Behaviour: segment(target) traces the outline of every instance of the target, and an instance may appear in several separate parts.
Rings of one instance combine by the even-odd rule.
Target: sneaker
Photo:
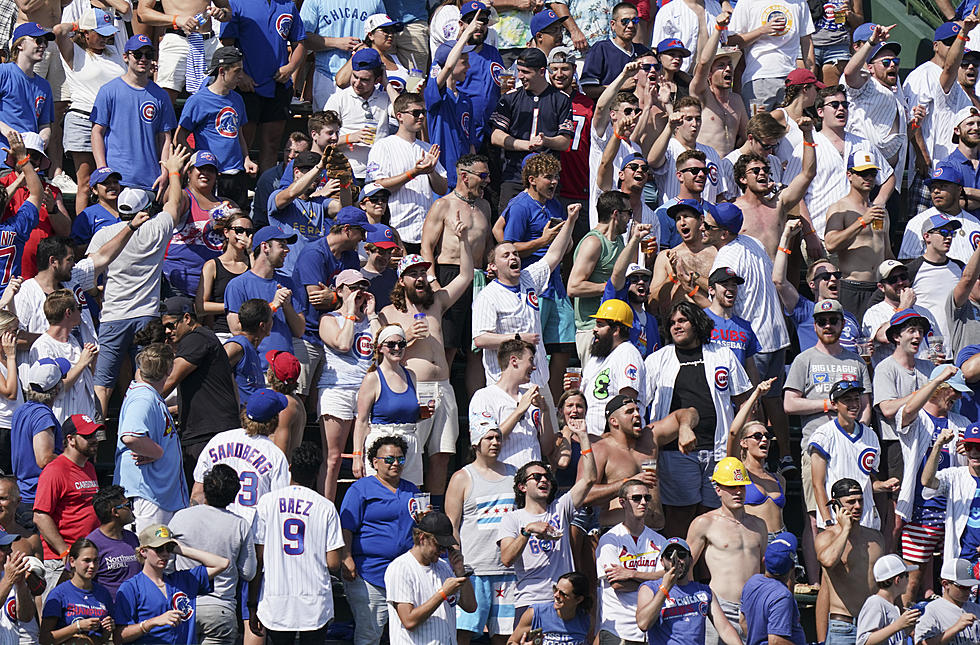
[[[798,470],[798,466],[794,462],[791,456],[787,455],[781,458],[779,466],[779,473],[783,475],[784,477],[788,474]]]
[[[68,174],[63,172],[50,180],[50,183],[63,192],[61,193],[73,194],[77,193],[77,185]]]

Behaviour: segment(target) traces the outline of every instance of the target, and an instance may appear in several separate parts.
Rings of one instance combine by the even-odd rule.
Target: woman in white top
[[[11,460],[11,444],[10,440],[12,419],[15,410],[24,400],[19,384],[17,370],[16,342],[19,325],[18,318],[8,310],[2,309],[0,313],[0,468],[6,473],[12,473]]]
[[[114,23],[114,16],[100,9],[90,9],[84,13],[78,23],[63,23],[55,26],[53,31],[63,61],[68,85],[71,91],[71,104],[65,118],[63,140],[64,150],[72,155],[76,171],[77,190],[76,201],[79,211],[88,206],[90,192],[89,179],[95,165],[91,144],[92,123],[89,119],[97,93],[104,84],[122,75],[126,70],[121,53],[112,42],[118,30]]]
[[[402,92],[406,89],[409,79],[409,70],[396,58],[389,53],[394,47],[394,37],[403,30],[403,24],[393,20],[385,14],[374,14],[365,21],[365,33],[364,44],[357,47],[355,52],[365,47],[373,48],[379,53],[389,83],[385,86],[392,101]],[[347,88],[351,83],[352,64],[350,58],[337,73],[335,79],[337,87],[341,89]],[[422,65],[427,61],[416,61],[416,65]]]

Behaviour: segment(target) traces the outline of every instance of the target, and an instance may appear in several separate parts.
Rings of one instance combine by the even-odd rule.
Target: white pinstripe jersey
[[[603,152],[610,138],[613,134],[613,124],[608,121],[605,132],[601,136],[595,132],[594,126],[589,128],[590,143],[589,156],[589,177],[590,181],[589,200],[589,228],[595,228],[598,222],[596,207],[597,200],[601,191],[597,187],[597,175]],[[619,148],[613,161],[613,177],[615,186],[618,171],[622,166],[625,159],[635,153],[643,154],[640,145],[634,142],[627,143],[620,140]]]
[[[961,228],[954,233],[948,253],[948,257],[966,264],[980,244],[980,220],[968,212],[961,210],[958,215],[948,216],[950,220],[955,220],[961,224]],[[935,207],[931,207],[910,219],[904,231],[899,255],[900,260],[914,259],[922,256],[925,250],[925,244],[922,238],[921,230],[924,223],[931,217],[940,213]]]
[[[676,138],[672,137],[669,142],[663,164],[658,168],[654,169],[654,177],[661,194],[661,202],[677,198],[680,188],[680,183],[676,174],[676,158],[687,149]],[[712,203],[717,203],[719,195],[725,195],[732,184],[732,179],[725,169],[717,152],[711,147],[697,142],[696,148],[705,153],[708,172],[708,177],[702,196],[703,200]]]
[[[906,78],[903,88],[909,113],[916,105],[923,105],[926,109],[926,116],[920,124],[926,147],[934,164],[946,158],[957,146],[951,142],[953,132],[955,115],[958,110],[972,103],[955,78],[950,93],[943,92],[940,83],[941,67],[930,60],[916,68]]]
[[[825,485],[827,497],[831,499],[831,489],[834,483],[843,478],[851,478],[858,482],[863,490],[864,504],[861,525],[876,530],[880,528],[880,519],[872,497],[872,485],[870,475],[878,472],[880,461],[880,445],[873,428],[856,421],[852,433],[845,433],[835,418],[818,427],[811,436],[806,449],[809,453],[818,452],[827,460]],[[817,513],[817,526],[824,529],[826,525],[822,515]]]
[[[448,601],[441,602],[433,614],[414,629],[408,630],[403,626],[395,608],[395,603],[408,603],[417,608],[437,593],[446,579],[454,575],[447,561],[441,559],[428,566],[420,564],[410,550],[392,561],[385,572],[385,584],[387,595],[390,645],[456,645],[456,613],[459,593],[451,594]]]
[[[326,553],[344,547],[339,518],[334,504],[311,489],[295,484],[269,492],[260,499],[257,509],[254,532],[256,544],[264,545],[264,576],[257,616],[266,627],[278,631],[306,631],[318,629],[333,617],[334,609],[330,576],[327,568]]]
[[[759,241],[749,235],[740,235],[719,249],[710,271],[727,266],[746,281],[739,287],[735,305],[735,314],[749,321],[757,336],[762,352],[774,352],[789,345],[789,336],[786,328],[781,304],[771,278],[773,263]]]
[[[901,82],[893,90],[880,82],[872,75],[868,75],[867,81],[859,88],[846,87],[847,95],[851,103],[847,131],[867,138],[886,158],[891,159],[897,154],[898,160],[894,168],[899,175],[895,189],[901,190],[900,181],[903,176],[908,144],[907,127],[909,115]],[[892,131],[897,118],[898,127]]]

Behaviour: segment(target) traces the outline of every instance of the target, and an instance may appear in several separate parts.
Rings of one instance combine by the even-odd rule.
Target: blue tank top
[[[377,424],[405,424],[416,423],[419,418],[419,406],[415,386],[407,372],[403,368],[403,374],[409,386],[403,393],[394,393],[387,384],[381,369],[375,371],[378,375],[380,386],[380,394],[372,409],[371,422]]]
[[[583,645],[588,637],[590,623],[589,614],[579,609],[571,620],[565,621],[558,615],[552,601],[532,605],[533,613],[531,629],[541,629],[543,633],[543,645]]]
[[[228,343],[234,342],[242,347],[243,351],[241,357],[233,367],[233,371],[239,393],[240,404],[244,407],[253,393],[259,388],[264,387],[265,379],[258,352],[245,335],[237,335],[228,339]]]

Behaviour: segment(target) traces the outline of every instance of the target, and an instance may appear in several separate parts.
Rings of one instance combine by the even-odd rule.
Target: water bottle
[[[194,18],[197,22],[199,26],[203,26],[208,23],[210,19],[208,15],[204,12],[200,12],[196,14],[195,13]]]

